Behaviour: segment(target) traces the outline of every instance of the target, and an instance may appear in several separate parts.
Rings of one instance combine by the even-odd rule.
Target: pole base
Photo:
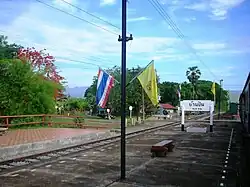
[[[181,124],[181,131],[184,131],[184,124]]]
[[[210,125],[210,132],[213,132],[213,125]]]

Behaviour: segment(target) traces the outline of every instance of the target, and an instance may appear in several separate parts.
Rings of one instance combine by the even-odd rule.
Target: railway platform
[[[98,139],[106,138],[114,135],[118,133],[110,132],[110,129],[102,129],[98,130],[94,129],[87,129],[53,128],[40,128],[36,129],[26,129],[10,130],[5,134],[0,137],[0,161],[2,161],[19,157],[31,155],[63,148],[80,144]],[[131,127],[128,128],[128,132],[142,129],[152,127],[157,124],[163,124],[167,122],[159,122],[156,124],[154,122],[150,122],[145,124]]]
[[[215,124],[213,133],[199,133],[181,132],[179,128],[175,125],[169,126],[163,129],[148,133],[132,137],[126,140],[127,145],[126,150],[126,164],[127,176],[126,180],[119,182],[120,166],[120,146],[119,142],[114,142],[76,153],[62,155],[52,160],[46,160],[45,157],[43,162],[33,162],[15,170],[15,168],[8,172],[6,170],[0,171],[0,186],[27,187],[31,186],[52,187],[87,186],[87,187],[108,186],[118,187],[119,186],[129,187],[156,186],[180,186],[188,187],[201,186],[206,187],[229,186],[235,187],[237,182],[237,173],[236,166],[238,158],[238,149],[235,130],[231,130],[238,124],[229,122],[217,121]],[[173,152],[168,153],[166,157],[160,157],[151,158],[150,148],[154,144],[165,139],[170,139],[174,141],[175,147]]]

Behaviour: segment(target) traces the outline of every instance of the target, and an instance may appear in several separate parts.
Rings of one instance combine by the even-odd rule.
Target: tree
[[[44,79],[42,75],[33,71],[33,69],[29,63],[23,63],[22,61],[15,59],[10,60],[1,60],[0,63],[0,104],[0,115],[9,115],[32,114],[46,114],[55,112],[55,101],[53,97],[53,92],[55,88],[58,88],[58,84],[50,80]]]
[[[168,103],[174,106],[178,105],[178,100],[177,91],[178,83],[172,82],[165,82],[167,81],[163,82],[159,85],[160,90],[161,102],[164,103]]]
[[[132,83],[127,86],[126,91],[127,95],[126,96],[126,100],[127,112],[129,112],[128,108],[130,105],[133,106],[133,114],[134,114],[138,117],[142,108],[142,89],[138,79],[135,79]],[[111,90],[109,98],[107,103],[107,107],[111,109],[111,112],[115,115],[120,115],[121,111],[121,107],[120,102],[121,93],[120,84],[116,82],[115,83],[114,88]],[[86,90],[85,95],[86,99],[91,102],[92,107],[93,105],[93,113],[96,108],[95,98],[97,82],[97,77],[95,77],[94,76],[92,85]],[[135,75],[136,76],[142,69],[142,68],[138,66],[138,67],[130,69],[127,69],[127,83],[131,81]],[[116,66],[112,68],[104,70],[106,71],[112,75],[119,83],[120,81],[120,67]],[[145,93],[145,111],[146,113],[152,111],[155,107],[152,106],[151,102]]]
[[[194,100],[195,98],[195,97],[197,94],[197,82],[199,79],[201,75],[201,73],[197,66],[192,66],[194,67],[189,67],[187,71],[186,70],[186,74],[187,78],[192,85],[193,87],[193,92],[192,90]]]
[[[45,50],[38,51],[34,48],[30,48],[24,49],[25,48],[20,48],[18,51],[17,56],[21,61],[25,63],[28,62],[30,63],[33,70],[33,71],[38,73],[44,76],[45,79],[50,80],[54,82],[59,85],[62,85],[64,80],[65,79],[61,76],[59,74],[55,65],[54,66],[55,59],[54,57],[47,53],[45,53]],[[54,95],[55,98],[59,99],[62,97],[64,97],[63,92],[63,87],[61,86],[60,88],[53,91]]]
[[[0,60],[3,59],[11,59],[15,57],[16,57],[17,53],[20,48],[22,48],[22,46],[15,44],[8,44],[7,39],[7,37],[6,36],[0,35]]]
[[[176,93],[177,89],[178,83],[170,82],[163,82],[159,84],[160,89],[161,101],[163,103],[169,103],[175,106],[178,104],[178,98]],[[198,80],[197,83],[197,87],[196,91],[197,95],[197,99],[204,100],[213,100],[213,93],[211,92],[211,88],[213,83],[212,81],[202,80]],[[184,100],[190,100],[191,97],[192,99],[192,94],[193,88],[192,84],[187,82],[183,82],[181,86],[181,98]],[[229,97],[228,96],[228,92],[222,88],[221,101],[221,105],[224,111],[227,110]],[[219,99],[220,85],[216,83],[216,103],[218,104]]]
[[[67,110],[70,111],[81,111],[81,112],[89,108],[87,100],[82,98],[70,98],[66,101],[65,105]]]

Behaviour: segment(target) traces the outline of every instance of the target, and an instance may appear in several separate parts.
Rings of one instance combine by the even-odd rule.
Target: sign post
[[[213,132],[213,117],[214,107],[214,103],[212,100],[210,107],[210,132]]]
[[[185,115],[185,110],[183,105],[181,108],[181,131],[184,131],[184,127]]]
[[[129,106],[130,115],[130,119],[132,119],[132,111],[133,107],[131,106]]]
[[[201,111],[210,112],[210,132],[213,132],[213,118],[214,106],[214,102],[210,100],[184,100],[180,102],[182,115],[181,126],[181,130],[184,131],[185,117],[185,111]]]
[[[110,121],[110,110],[111,109],[107,108],[108,118]]]

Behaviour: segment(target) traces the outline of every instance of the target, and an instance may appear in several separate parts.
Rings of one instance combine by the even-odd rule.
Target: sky
[[[127,32],[133,34],[133,40],[127,43],[127,67],[130,68],[139,66],[144,67],[152,60],[154,60],[156,69],[161,81],[169,81],[180,82],[187,81],[185,74],[188,67],[193,66],[198,66],[202,74],[200,78],[218,82],[223,78],[223,88],[233,90],[241,90],[244,85],[250,69],[249,57],[250,53],[250,8],[250,1],[242,0],[158,0],[160,6],[170,17],[180,32],[175,32],[164,17],[159,14],[149,0],[129,0],[127,4]],[[69,87],[91,85],[93,77],[97,74],[98,66],[102,68],[110,68],[116,65],[121,66],[121,42],[118,42],[118,36],[121,32],[121,0],[38,0],[44,3],[34,0],[0,0],[0,33],[7,36],[10,43],[14,42],[25,47],[34,47],[39,50],[44,49],[56,58],[56,64],[61,73],[67,80]],[[65,2],[73,4],[80,9],[71,6]],[[42,3],[56,7],[52,8]],[[95,17],[108,21],[101,21]],[[186,38],[181,40],[180,35]]]

